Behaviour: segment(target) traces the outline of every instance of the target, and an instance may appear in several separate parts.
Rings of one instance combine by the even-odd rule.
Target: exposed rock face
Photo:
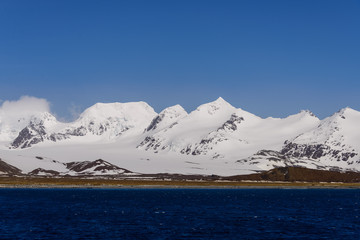
[[[94,175],[101,174],[118,174],[131,173],[131,171],[119,167],[101,159],[97,159],[99,160],[92,161],[74,162],[66,163],[66,166],[69,171],[75,172],[78,174],[90,174]]]
[[[218,130],[218,131],[222,130],[227,131],[236,131],[237,129],[237,124],[241,124],[240,123],[245,120],[244,119],[243,117],[237,116],[237,114],[232,114],[229,120],[226,121]]]
[[[46,129],[42,122],[36,123],[31,122],[28,126],[21,130],[18,136],[14,140],[11,144],[11,148],[28,148],[34,145],[47,140],[55,142],[58,141],[68,139],[72,136],[84,136],[87,131],[85,127],[81,127],[73,129],[66,129],[66,133],[47,133]]]
[[[31,122],[28,126],[21,130],[18,136],[14,140],[11,144],[11,148],[28,148],[34,145],[47,140],[54,142],[63,140],[68,139],[75,136],[75,137],[84,136],[90,131],[83,126],[74,128],[67,128],[62,132],[52,133],[48,133],[48,132],[42,122],[36,123]],[[96,134],[100,135],[105,131],[103,130]]]
[[[163,116],[159,115],[155,117],[150,124],[146,129],[145,131],[148,131],[146,132],[153,130],[155,130],[160,122],[162,121],[162,117]]]
[[[26,148],[43,141],[46,134],[44,126],[42,124],[38,124],[30,123],[31,124],[22,130],[20,132],[16,139],[15,139],[11,145],[14,148]]]
[[[137,147],[138,148],[145,147],[145,150],[153,149],[153,150],[157,151],[158,149],[161,145],[161,140],[157,139],[154,137],[147,136]],[[165,149],[164,147],[163,149]]]
[[[0,159],[0,175],[20,175],[22,174],[21,170],[5,162]]]
[[[353,158],[359,154],[353,149],[351,152],[340,150],[333,149],[329,146],[324,144],[319,144],[313,145],[309,144],[298,144],[290,142],[285,142],[286,145],[284,147],[281,151],[281,153],[287,156],[289,156],[297,158],[303,158],[305,157],[311,159],[319,159],[319,158],[328,156],[328,157],[336,160],[337,161],[343,161],[347,162],[349,159]],[[356,163],[360,163],[360,159],[356,161]]]

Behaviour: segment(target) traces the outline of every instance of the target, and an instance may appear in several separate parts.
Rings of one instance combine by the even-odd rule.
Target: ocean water
[[[114,190],[98,189],[0,189],[0,239],[307,239],[360,239],[360,190],[354,189],[118,189]]]

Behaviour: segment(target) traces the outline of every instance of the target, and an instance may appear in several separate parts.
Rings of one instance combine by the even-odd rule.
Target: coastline
[[[166,180],[120,179],[110,179],[62,178],[43,178],[11,177],[0,177],[0,188],[35,188],[44,189],[48,188],[69,189],[150,189],[258,189],[262,188],[277,189],[313,189],[317,188],[340,189],[360,189],[360,183],[327,182],[294,182],[272,181],[199,181],[187,180],[183,181],[173,180]]]

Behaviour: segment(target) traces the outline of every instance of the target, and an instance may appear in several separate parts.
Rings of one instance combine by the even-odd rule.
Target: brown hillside
[[[311,182],[360,182],[360,172],[343,172],[335,171],[317,170],[300,167],[280,167],[282,168],[277,168],[261,173],[252,174],[248,175],[242,175],[225,178],[231,180],[254,180],[261,181],[259,180],[268,181],[288,181],[292,182],[296,181]]]

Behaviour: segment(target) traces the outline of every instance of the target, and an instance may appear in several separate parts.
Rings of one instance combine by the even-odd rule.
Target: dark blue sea
[[[185,239],[340,239],[360,239],[360,190],[350,189],[210,189],[119,189],[115,190],[95,189],[0,189],[0,239]]]

